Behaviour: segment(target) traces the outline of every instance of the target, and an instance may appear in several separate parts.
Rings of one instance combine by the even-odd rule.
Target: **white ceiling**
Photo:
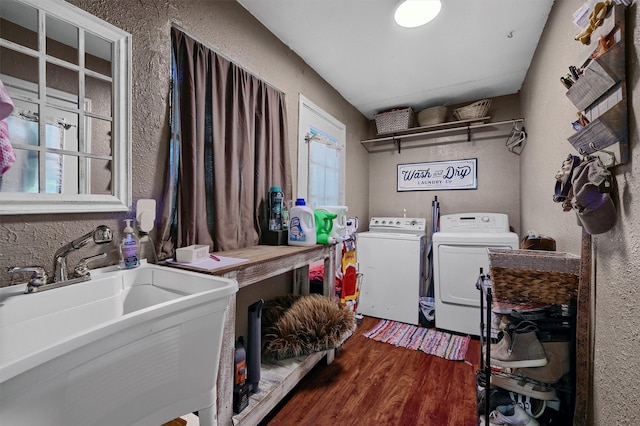
[[[392,19],[397,0],[237,0],[258,20],[296,53],[348,101],[370,119],[379,111],[395,107],[412,106],[416,111],[432,106],[456,104],[486,98],[517,93],[520,89],[554,0],[443,0],[441,13],[430,23],[422,27],[408,29],[397,26]]]

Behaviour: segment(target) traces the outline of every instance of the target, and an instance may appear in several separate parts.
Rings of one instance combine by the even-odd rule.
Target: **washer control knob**
[[[400,220],[396,221],[396,225],[400,225],[402,223],[399,221]]]
[[[488,216],[484,216],[480,219],[484,222],[485,222],[485,223],[490,221],[490,218]]]
[[[417,221],[416,220],[412,220],[410,223],[411,226],[415,226],[417,225]]]

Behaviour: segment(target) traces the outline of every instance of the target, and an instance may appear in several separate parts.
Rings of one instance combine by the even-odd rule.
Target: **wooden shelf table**
[[[265,372],[269,380],[273,381],[271,372],[280,376],[276,384],[267,386],[258,393],[251,396],[249,406],[238,415],[234,416],[233,409],[234,358],[236,309],[236,294],[230,298],[229,306],[225,321],[217,383],[217,424],[223,426],[242,424],[255,425],[274,408],[311,368],[327,355],[327,362],[333,361],[334,351],[332,350],[312,354],[305,358],[282,361]],[[335,246],[316,245],[307,247],[289,246],[273,246],[259,245],[245,248],[215,253],[220,256],[247,259],[246,262],[227,266],[209,271],[173,263],[166,265],[233,279],[237,280],[239,288],[255,285],[269,278],[293,271],[292,294],[309,294],[309,265],[323,260],[325,271],[335,271]],[[324,272],[323,295],[335,299],[335,274]]]

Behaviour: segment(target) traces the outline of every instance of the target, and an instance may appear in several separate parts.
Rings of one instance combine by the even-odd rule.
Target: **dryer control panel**
[[[440,217],[440,232],[453,232],[470,233],[474,232],[489,233],[505,233],[510,231],[508,215],[500,213],[464,213],[458,214],[444,215]]]
[[[426,233],[426,218],[388,217],[372,217],[369,224],[369,231],[382,232],[409,233]]]

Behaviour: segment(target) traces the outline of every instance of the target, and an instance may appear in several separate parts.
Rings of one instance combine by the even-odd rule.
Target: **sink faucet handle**
[[[88,265],[89,262],[100,259],[105,258],[108,254],[103,252],[96,255],[91,256],[83,258],[79,261],[77,265],[74,269],[74,277],[83,277],[90,276],[90,271]]]
[[[7,270],[10,274],[22,272],[31,272],[31,276],[24,293],[29,293],[39,286],[47,284],[48,278],[47,274],[44,268],[40,266],[25,266],[21,267],[18,266],[14,267],[9,267]]]

